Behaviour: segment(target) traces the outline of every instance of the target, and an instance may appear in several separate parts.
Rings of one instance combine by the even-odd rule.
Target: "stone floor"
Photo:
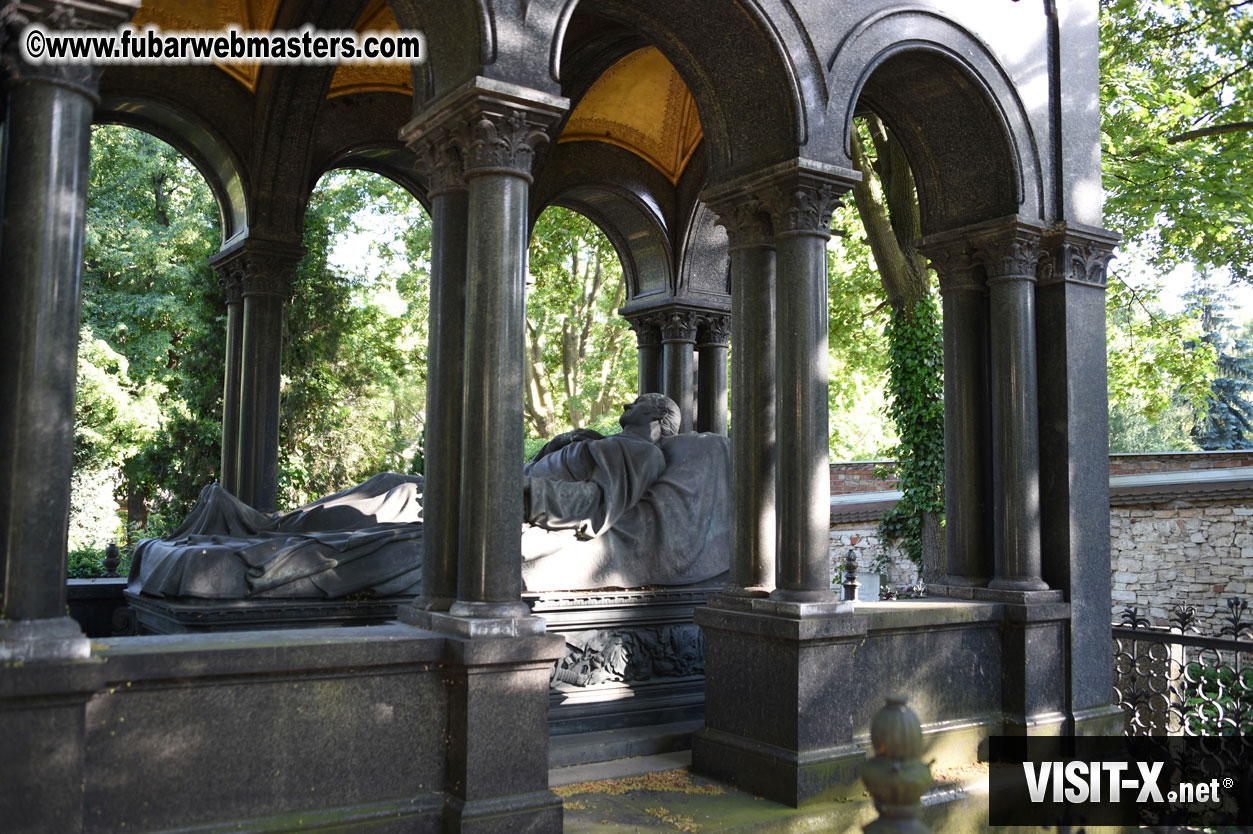
[[[859,802],[813,803],[799,810],[766,800],[688,772],[689,750],[550,770],[550,787],[564,799],[564,832],[596,832],[600,834],[624,834],[628,832],[782,832],[801,834],[805,832],[857,833],[876,816],[869,798]],[[958,775],[927,795],[922,818],[936,832],[972,832],[986,829],[986,773],[978,771]]]

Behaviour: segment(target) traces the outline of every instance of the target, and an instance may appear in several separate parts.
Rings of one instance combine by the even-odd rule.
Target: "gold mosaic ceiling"
[[[619,146],[642,157],[675,183],[701,140],[702,132],[694,100],[678,73],[663,55],[654,47],[645,47],[629,54],[610,67],[591,87],[570,116],[558,142],[583,141],[600,141]]]
[[[676,183],[703,136],[694,101],[676,70],[656,48],[648,47],[630,53],[611,66],[590,88],[571,114],[558,142],[603,141],[635,153]],[[244,30],[264,30],[272,28],[281,0],[144,0],[134,20],[135,26],[154,25],[164,30],[217,30],[232,24]],[[384,91],[412,95],[411,76],[408,67],[397,65],[348,65],[337,67],[330,86],[328,97],[361,92]],[[356,31],[395,31],[400,28],[385,0],[372,0],[354,27]],[[260,66],[233,64],[219,67],[255,93]]]
[[[133,21],[138,28],[150,24],[165,30],[218,30],[231,24],[246,30],[267,30],[272,28],[281,0],[144,0]],[[371,91],[392,91],[410,95],[412,91],[410,70],[402,65],[348,65],[337,67],[331,83],[329,96]],[[357,32],[398,30],[399,26],[385,0],[372,0],[354,27]],[[218,65],[254,93],[259,75],[259,65]]]

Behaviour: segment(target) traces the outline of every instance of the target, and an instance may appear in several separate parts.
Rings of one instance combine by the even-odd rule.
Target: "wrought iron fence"
[[[1168,626],[1154,626],[1133,607],[1125,609],[1121,622],[1113,625],[1115,702],[1124,710],[1126,735],[1253,735],[1253,621],[1248,620],[1248,602],[1235,598],[1228,600],[1224,623],[1215,637],[1198,634],[1194,607],[1175,606]]]

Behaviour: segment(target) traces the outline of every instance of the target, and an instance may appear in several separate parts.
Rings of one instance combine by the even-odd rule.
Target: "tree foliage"
[[[1203,331],[1197,351],[1207,349],[1216,356],[1216,371],[1191,434],[1202,450],[1253,449],[1253,322],[1247,322],[1242,326],[1236,326],[1225,313],[1230,300],[1224,290],[1201,276],[1187,295],[1189,305],[1199,315]]]
[[[1185,263],[1204,271],[1228,267],[1235,278],[1253,280],[1253,92],[1253,3],[1248,0],[1104,0],[1100,3],[1102,123],[1107,225],[1123,234],[1127,244],[1143,250],[1152,266],[1163,272]]]
[[[880,520],[881,535],[901,540],[902,550],[921,567],[925,554],[936,559],[939,542],[923,535],[926,528],[938,531],[943,507],[944,450],[943,441],[943,359],[939,308],[925,260],[914,246],[920,234],[920,215],[914,179],[902,147],[877,116],[865,116],[851,137],[854,161],[863,179],[853,190],[854,202],[864,226],[890,312],[886,330],[888,414],[900,438],[893,451],[904,497]]]
[[[150,504],[160,517],[180,516],[200,486],[214,478],[220,455],[220,416],[224,322],[220,291],[206,258],[218,247],[218,213],[207,184],[191,164],[168,145],[146,134],[116,125],[93,128],[88,196],[75,440],[75,482],[72,497],[71,549],[99,549],[116,534],[117,518],[113,510],[119,497]]]
[[[325,176],[310,198],[305,217],[304,242],[307,251],[299,266],[285,322],[279,460],[281,506],[295,506],[357,483],[380,471],[419,471],[425,404],[430,222],[420,203],[401,187],[378,175],[360,171],[338,171]],[[337,248],[356,245],[351,252]],[[359,251],[367,239],[368,251]]]
[[[635,342],[624,319],[616,313],[625,301],[625,284],[617,254],[604,234],[584,215],[559,207],[550,207],[541,214],[532,233],[529,254],[532,283],[527,299],[525,384],[526,390],[525,415],[528,431],[533,437],[549,437],[566,430],[585,427],[607,416],[616,417],[619,404],[636,390]]]

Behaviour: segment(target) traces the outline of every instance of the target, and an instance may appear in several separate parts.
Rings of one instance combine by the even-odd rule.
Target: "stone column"
[[[1039,231],[1015,223],[1010,227],[986,232],[971,239],[975,258],[986,270],[989,298],[989,341],[991,374],[994,553],[994,577],[987,586],[993,590],[1038,591],[1049,589],[1041,577],[1039,474],[1040,469],[1035,316],[1035,270],[1040,257]]]
[[[697,396],[697,431],[727,434],[727,354],[730,332],[729,315],[711,313],[703,316],[697,333],[698,373]]]
[[[735,425],[731,432],[734,521],[730,583],[722,593],[733,596],[764,596],[774,588],[776,560],[776,488],[777,466],[774,305],[775,301],[775,251],[769,221],[759,200],[744,197],[716,207],[718,223],[727,229],[732,307],[729,340],[742,347],[733,354],[731,394]]]
[[[687,310],[670,310],[665,313],[661,325],[663,356],[663,392],[678,405],[681,413],[680,432],[690,432],[694,429],[693,410],[694,402],[693,379],[693,353],[696,337],[697,313]]]
[[[984,586],[992,575],[990,397],[988,386],[988,341],[987,286],[963,238],[926,246],[927,254],[939,275],[943,304],[945,444],[945,565],[937,566],[936,575],[925,577],[929,585]]]
[[[628,317],[629,323],[637,338],[638,354],[638,394],[661,393],[664,389],[662,367],[662,345],[660,323],[660,317],[655,314],[643,314]]]
[[[461,484],[462,416],[465,373],[466,268],[468,191],[462,173],[462,160],[455,135],[444,131],[414,143],[428,177],[432,224],[431,281],[428,332],[428,348],[424,508],[423,598],[418,604],[430,610],[447,610],[456,599]]]
[[[229,269],[215,264],[219,277],[219,282],[225,290],[226,322],[226,345],[221,444],[220,485],[234,496],[239,490],[238,470],[241,370],[243,326],[242,268]]]
[[[138,5],[112,2],[79,9],[66,4],[8,4],[4,13],[3,50],[5,97],[3,132],[3,226],[0,236],[0,408],[0,663],[85,658],[90,648],[76,623],[66,615],[65,579],[72,465],[79,311],[91,121],[97,98],[98,70],[86,65],[29,65],[19,55],[20,33],[29,22],[57,30],[114,28],[129,19]]]
[[[537,148],[548,141],[547,131],[569,104],[566,100],[486,79],[475,79],[444,98],[405,129],[411,144],[431,138],[437,132],[450,134],[461,158],[466,189],[466,246],[463,391],[462,395],[457,597],[448,613],[413,620],[470,637],[543,632],[543,624],[521,600],[520,539],[522,517],[524,302],[528,233],[527,210],[532,161]],[[445,243],[454,243],[459,234],[451,226]],[[440,327],[455,327],[457,323],[446,318]]]
[[[290,293],[290,283],[304,248],[295,244],[250,237],[217,258],[220,268],[239,273],[242,299],[242,332],[240,356],[240,382],[236,497],[263,513],[277,510],[277,478],[282,346],[283,308]]]
[[[766,193],[777,251],[776,370],[778,409],[778,557],[774,598],[797,603],[836,601],[830,590],[828,556],[830,509],[828,414],[828,343],[826,250],[832,209],[843,192],[830,183],[805,174],[790,174],[777,180]]]
[[[1042,577],[1052,587],[1062,590],[1070,607],[1070,626],[1065,635],[1066,701],[1070,730],[1077,734],[1121,734],[1122,715],[1112,704],[1113,681],[1109,661],[1108,613],[1110,590],[1107,445],[1105,300],[1106,267],[1118,238],[1104,230],[1072,226],[1050,234],[1044,241],[1045,254],[1036,290],[1036,320],[1038,333],[1041,448],[1049,451],[1041,457]]]

